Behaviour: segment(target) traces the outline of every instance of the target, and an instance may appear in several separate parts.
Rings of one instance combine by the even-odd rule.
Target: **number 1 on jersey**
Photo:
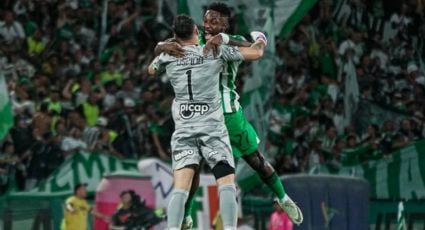
[[[190,70],[186,71],[186,72],[188,80],[188,88],[189,100],[193,100],[192,86],[191,77],[192,70]]]

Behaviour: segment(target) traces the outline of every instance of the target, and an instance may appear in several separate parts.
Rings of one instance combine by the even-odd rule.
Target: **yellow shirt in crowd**
[[[27,39],[27,43],[28,51],[27,49],[28,54],[33,55],[33,54],[37,55],[42,53],[44,51],[45,47],[45,44],[44,46],[43,42],[35,40],[33,37],[28,37]]]
[[[91,105],[90,103],[86,102],[84,103],[83,104],[83,112],[88,126],[93,126],[95,125],[100,113],[100,110],[98,106],[96,105]]]
[[[81,199],[75,196],[71,196],[66,200],[66,204],[65,205],[69,208],[65,208],[64,215],[63,227],[62,230],[87,230],[88,215],[91,209],[91,207],[85,199]],[[72,212],[68,210],[70,207],[73,211]]]

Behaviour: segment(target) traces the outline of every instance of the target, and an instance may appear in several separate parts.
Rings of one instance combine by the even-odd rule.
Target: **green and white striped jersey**
[[[219,88],[221,95],[222,108],[224,113],[233,113],[239,110],[240,107],[239,100],[240,97],[236,91],[236,87],[235,83],[238,67],[242,61],[228,61],[223,64],[223,69],[220,75],[220,84]],[[198,37],[200,45],[205,45],[206,41],[205,42],[204,33],[202,29],[199,32],[199,37]],[[244,36],[238,35],[228,35],[232,38],[241,40],[245,40]]]

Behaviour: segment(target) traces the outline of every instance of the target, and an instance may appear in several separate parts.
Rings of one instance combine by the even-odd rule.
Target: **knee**
[[[274,172],[275,171],[273,167],[265,158],[262,154],[257,151],[254,153],[244,157],[244,160],[261,176],[259,177],[265,178],[271,176]]]
[[[230,166],[227,162],[223,161],[221,161],[215,165],[212,169],[212,173],[213,173],[217,181],[221,179],[226,179],[227,182],[227,179],[231,180],[232,183],[233,181],[232,177],[233,179],[234,177],[235,171],[234,167]]]

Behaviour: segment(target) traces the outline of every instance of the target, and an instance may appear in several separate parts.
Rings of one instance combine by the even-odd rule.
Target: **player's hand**
[[[161,48],[161,50],[165,53],[175,57],[183,57],[185,53],[185,51],[179,43],[175,42],[164,42],[160,44]]]
[[[256,31],[254,31],[250,33],[250,35],[254,42],[255,42],[259,41],[264,43],[265,46],[267,46],[267,39],[265,35],[264,34],[264,33]]]
[[[221,35],[222,34],[217,34],[219,35],[216,35],[207,41],[205,47],[204,45],[203,52],[204,56],[207,56],[211,49],[213,52],[214,58],[215,56],[216,58],[219,52],[219,46],[223,43],[223,39]]]

